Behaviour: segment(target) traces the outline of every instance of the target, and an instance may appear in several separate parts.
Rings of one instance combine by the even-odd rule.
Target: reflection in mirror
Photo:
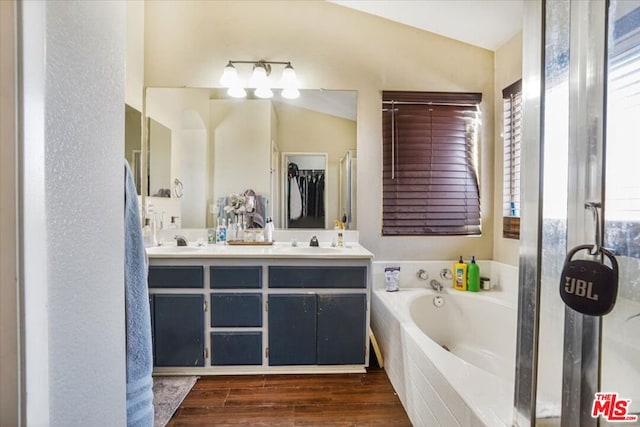
[[[283,188],[283,201],[285,201],[283,208],[284,217],[282,221],[286,228],[327,228],[325,210],[326,203],[325,180],[327,160],[327,153],[283,153],[283,166],[287,170],[282,172],[286,177],[285,184]]]
[[[325,183],[325,216],[322,227],[333,226],[333,221],[342,219],[341,195],[339,187],[341,169],[340,162],[345,153],[356,148],[356,91],[302,90],[301,97],[295,100],[273,99],[232,99],[227,97],[223,89],[191,88],[146,88],[146,116],[150,118],[149,137],[149,195],[157,194],[159,189],[170,188],[171,203],[160,197],[148,197],[145,203],[145,210],[152,204],[157,215],[180,218],[179,226],[186,228],[201,228],[214,226],[231,194],[238,194],[251,190],[264,201],[264,218],[272,217],[276,228],[286,228],[283,199],[287,197],[282,189],[287,177],[283,170],[281,152],[316,153],[320,150],[326,154]],[[182,197],[176,200],[173,185],[177,178],[181,183]],[[164,135],[164,142],[155,142],[157,134]],[[352,215],[351,228],[355,228],[355,214]],[[165,154],[155,154],[156,148],[162,150]]]
[[[141,116],[142,116],[141,112],[125,103],[125,158],[128,162],[133,176],[138,196],[141,194],[142,181],[141,166]]]

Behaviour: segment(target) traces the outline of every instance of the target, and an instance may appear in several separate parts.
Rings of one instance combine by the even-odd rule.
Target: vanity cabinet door
[[[170,294],[153,294],[152,299],[152,320],[154,366],[161,367],[187,367],[204,366],[204,295]]]
[[[269,365],[273,366],[282,365],[316,365],[316,318],[317,306],[315,294],[270,294],[268,308],[269,334]]]
[[[361,364],[365,362],[366,343],[366,294],[318,294],[317,299],[317,364],[322,365],[351,364]]]

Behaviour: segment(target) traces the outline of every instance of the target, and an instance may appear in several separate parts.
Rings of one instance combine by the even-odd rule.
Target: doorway
[[[328,157],[327,153],[299,153],[283,152],[282,157],[283,177],[282,192],[284,196],[282,201],[284,205],[282,210],[284,217],[282,221],[284,228],[321,229],[327,228],[327,217],[326,213],[327,201],[327,173]]]

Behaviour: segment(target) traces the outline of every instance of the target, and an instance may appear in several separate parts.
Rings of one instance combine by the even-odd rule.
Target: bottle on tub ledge
[[[472,256],[471,263],[467,267],[467,290],[473,292],[478,292],[480,289],[480,273],[478,264],[477,264],[474,256]]]
[[[453,289],[461,291],[467,291],[467,264],[463,260],[461,255],[458,262],[454,263],[453,270],[454,274],[453,281]]]

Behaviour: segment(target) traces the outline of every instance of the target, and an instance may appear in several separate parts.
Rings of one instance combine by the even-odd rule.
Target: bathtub
[[[382,349],[385,369],[414,426],[508,426],[512,425],[514,368],[517,316],[516,300],[503,283],[502,290],[474,293],[454,291],[448,282],[441,294],[425,288],[423,283],[411,283],[397,292],[385,292],[383,284],[376,286],[376,269],[374,265],[374,289],[372,297],[372,328]],[[444,298],[444,305],[436,307],[433,300],[438,296]],[[410,271],[416,266],[402,267]],[[485,272],[493,266],[485,265]],[[514,267],[512,273],[518,275]],[[516,281],[510,286],[518,286]]]

